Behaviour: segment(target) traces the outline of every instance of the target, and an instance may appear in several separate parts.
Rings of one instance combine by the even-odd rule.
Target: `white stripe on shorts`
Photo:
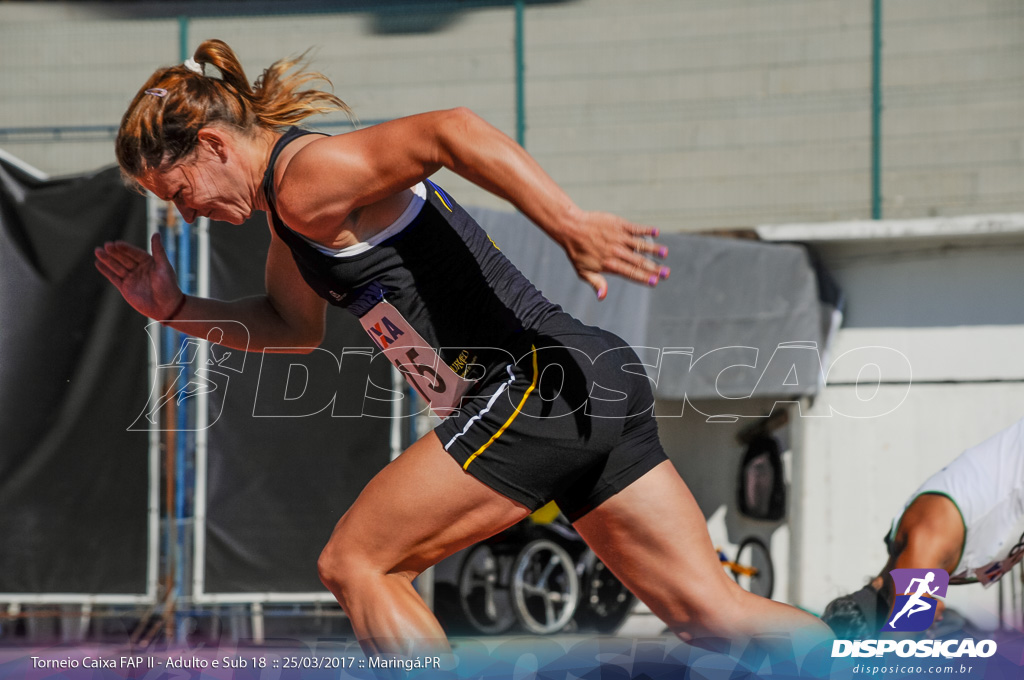
[[[444,447],[444,450],[448,451],[451,445],[460,437],[465,434],[473,423],[478,420],[489,411],[497,399],[515,380],[511,365],[507,365],[506,370],[510,377],[509,380],[502,384],[489,399],[485,407],[468,421],[461,432],[454,435]]]

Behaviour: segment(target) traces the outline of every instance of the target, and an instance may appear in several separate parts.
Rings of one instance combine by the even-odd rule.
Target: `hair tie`
[[[156,96],[161,98],[165,97],[168,93],[167,89],[161,88],[151,88],[144,91],[145,94]]]
[[[184,61],[183,66],[187,69],[199,75],[204,75],[204,70],[202,65],[192,58],[189,58]]]

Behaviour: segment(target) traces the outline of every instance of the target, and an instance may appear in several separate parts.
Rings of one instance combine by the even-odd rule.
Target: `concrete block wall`
[[[796,213],[828,219],[864,210],[868,205],[870,4],[835,1],[725,2],[662,0],[641,3],[589,2],[585,14],[577,3],[530,10],[527,32],[528,147],[581,204],[609,209],[670,229],[733,227],[784,220]]]
[[[1021,202],[1020,189],[1024,184],[1024,4],[1010,0],[964,3],[953,0],[887,0],[884,4],[884,56],[883,177],[884,213],[887,218],[918,217],[1018,211]]]
[[[865,0],[653,0],[629,3],[612,0],[554,0],[526,4],[526,146],[582,207],[609,210],[674,231],[870,217],[870,111],[871,3]],[[215,18],[216,3],[113,4],[9,3],[0,3],[0,127],[116,125],[127,102],[154,67],[178,61],[178,15],[189,16],[188,48],[208,37],[221,37],[235,47],[253,78],[272,60],[312,48],[313,65],[328,75],[362,121],[385,119],[436,108],[467,105],[511,136],[515,133],[514,11],[510,5],[419,3],[383,14],[365,11]],[[1016,0],[885,0],[884,11],[883,213],[887,218],[1020,211],[1024,203],[1024,6]],[[56,143],[44,135],[0,134],[0,146],[52,175],[83,171],[113,162],[109,133],[66,134]],[[503,208],[499,199],[445,174],[439,180],[463,203]]]
[[[157,65],[169,60],[177,51],[176,21],[105,21],[91,16],[67,15],[58,11],[50,17],[38,7],[9,3],[0,9],[0,128],[96,126],[116,126],[135,92]],[[0,147],[52,176],[89,171],[114,162],[112,135],[100,132],[63,134],[59,140],[47,134],[0,135]]]

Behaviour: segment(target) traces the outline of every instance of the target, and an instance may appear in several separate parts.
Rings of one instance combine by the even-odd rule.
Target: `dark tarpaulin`
[[[147,433],[126,431],[146,402],[148,387],[146,321],[124,303],[117,291],[94,269],[92,249],[111,238],[145,244],[145,198],[124,188],[117,169],[112,168],[89,175],[49,181],[34,177],[0,158],[0,593],[145,594],[147,569],[148,447]]]
[[[248,353],[243,372],[231,375],[227,390],[214,393],[210,406],[206,555],[204,593],[326,592],[317,575],[316,561],[334,526],[372,476],[390,460],[390,406],[385,403],[367,403],[365,411],[379,417],[363,416],[367,377],[372,374],[374,385],[390,387],[389,365],[376,359],[371,366],[367,355],[344,353],[344,348],[368,348],[372,345],[358,322],[346,311],[329,307],[327,335],[320,349],[309,355]],[[211,296],[229,299],[263,293],[265,257],[270,238],[263,213],[240,226],[215,223],[211,226]],[[373,396],[390,396],[370,389]]]
[[[816,269],[808,252],[803,246],[714,237],[673,235],[663,240],[675,254],[672,278],[660,285],[652,296],[647,326],[648,344],[660,347],[693,347],[692,361],[687,355],[676,355],[676,360],[663,362],[657,391],[660,397],[670,399],[792,398],[816,395],[823,385],[822,364],[830,340],[831,314],[835,303],[819,285],[828,275]]]

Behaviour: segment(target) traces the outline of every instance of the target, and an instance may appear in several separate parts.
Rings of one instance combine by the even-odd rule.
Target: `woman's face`
[[[254,188],[248,172],[242,162],[244,155],[237,153],[225,153],[226,147],[209,143],[201,138],[196,150],[189,158],[166,169],[158,170],[147,170],[138,180],[140,184],[161,199],[173,202],[184,219],[191,224],[197,217],[204,217],[233,224],[241,224],[250,217],[254,209]]]

